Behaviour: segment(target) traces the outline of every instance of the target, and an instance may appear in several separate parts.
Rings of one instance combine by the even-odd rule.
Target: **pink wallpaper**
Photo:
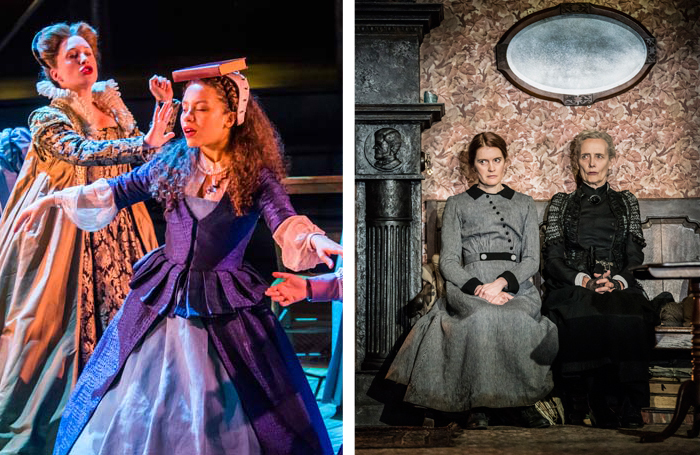
[[[643,24],[657,40],[657,63],[643,81],[626,93],[585,107],[566,107],[559,103],[534,98],[511,85],[495,67],[495,44],[513,24],[526,15],[562,3],[550,0],[443,0],[445,11],[444,21],[426,36],[421,48],[421,92],[429,90],[437,94],[446,111],[443,120],[422,133],[423,150],[431,156],[433,173],[426,176],[423,188],[424,199],[444,199],[467,188],[469,182],[460,172],[459,153],[478,132],[493,131],[503,136],[509,146],[511,161],[504,183],[539,200],[546,200],[559,191],[572,191],[575,187],[568,156],[570,142],[577,133],[585,129],[595,128],[607,131],[613,137],[618,155],[610,180],[615,189],[628,189],[640,198],[700,197],[700,3],[696,0],[629,0],[588,2],[617,9],[630,15]]]

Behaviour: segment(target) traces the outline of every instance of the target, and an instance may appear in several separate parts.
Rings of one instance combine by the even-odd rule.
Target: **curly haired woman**
[[[201,454],[210,453],[269,453],[288,454],[332,453],[332,447],[315,401],[296,356],[276,318],[261,298],[268,284],[242,259],[246,246],[261,214],[281,247],[286,266],[295,270],[307,269],[322,261],[332,265],[329,255],[341,249],[306,218],[296,215],[282,186],[283,166],[282,147],[274,128],[254,99],[248,100],[247,83],[239,73],[189,82],[184,96],[181,124],[186,140],[164,150],[157,158],[131,173],[84,187],[74,187],[35,202],[18,222],[28,218],[26,228],[59,210],[71,214],[80,227],[98,229],[86,211],[102,210],[109,218],[128,205],[154,196],[166,204],[166,245],[151,252],[134,267],[130,295],[105,333],[80,378],[64,412],[54,454],[173,453]],[[63,210],[50,209],[58,203]]]

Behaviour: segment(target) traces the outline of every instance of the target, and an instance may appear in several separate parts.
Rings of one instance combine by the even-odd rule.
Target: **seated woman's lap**
[[[559,329],[560,347],[559,357],[562,362],[583,362],[607,359],[614,364],[622,360],[644,360],[653,346],[656,315],[649,301],[640,293],[629,291],[615,291],[611,293],[599,294],[581,287],[570,287],[551,292],[545,303],[546,314],[555,322]]]
[[[499,317],[509,317],[518,318],[524,316],[539,321],[541,304],[534,287],[522,290],[509,301],[502,305],[495,305],[482,298],[466,294],[453,284],[447,281],[447,293],[445,305],[448,312],[452,316],[458,318],[463,318],[475,316],[488,317],[488,315],[499,315]]]

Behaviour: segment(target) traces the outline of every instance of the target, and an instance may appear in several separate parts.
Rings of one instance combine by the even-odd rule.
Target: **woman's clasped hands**
[[[474,293],[475,296],[482,298],[495,305],[503,305],[514,297],[514,296],[502,290],[507,286],[507,282],[504,278],[500,277],[492,282],[477,286]]]
[[[597,292],[601,294],[615,290],[621,290],[622,286],[619,281],[610,278],[611,270],[607,270],[604,274],[594,273],[594,278],[584,277],[582,282],[582,286],[590,290]]]

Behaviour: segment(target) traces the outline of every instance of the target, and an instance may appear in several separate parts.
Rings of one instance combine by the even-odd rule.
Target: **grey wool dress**
[[[547,395],[552,388],[551,365],[558,351],[557,327],[540,313],[541,301],[538,291],[529,280],[538,270],[540,253],[537,213],[532,198],[506,187],[498,194],[487,194],[474,185],[465,193],[448,198],[443,217],[440,269],[446,281],[446,298],[439,299],[431,310],[417,321],[401,347],[387,374],[388,379],[408,386],[403,401],[446,412],[460,412],[479,407],[500,408],[532,405]],[[501,275],[509,283],[504,290],[515,296],[503,305],[495,305],[473,295],[478,284],[494,282]]]

